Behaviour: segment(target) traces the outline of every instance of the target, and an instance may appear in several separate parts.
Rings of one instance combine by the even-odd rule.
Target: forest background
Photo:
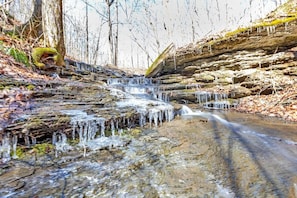
[[[274,9],[285,2],[285,0],[172,0],[63,0],[63,12],[64,32],[66,51],[66,55],[71,58],[91,64],[100,65],[112,64],[122,68],[146,69],[153,61],[170,43],[174,43],[176,48],[195,43],[202,39],[206,39],[215,35],[222,35],[226,32],[240,27],[244,27],[261,18]],[[11,0],[8,5],[6,0],[1,0],[0,3],[7,5],[6,9],[17,19],[24,23],[31,17],[33,9],[34,0]]]

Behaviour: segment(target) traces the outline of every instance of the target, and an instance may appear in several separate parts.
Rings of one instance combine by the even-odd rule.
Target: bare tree
[[[87,0],[85,4],[86,4],[85,12],[86,16],[86,25],[85,23],[86,31],[86,56],[88,63],[89,61],[89,19],[88,21],[89,15],[88,7]]]
[[[109,31],[108,36],[110,50],[109,53],[110,64],[111,63],[115,65],[114,52],[114,47],[113,30],[113,25],[111,17],[111,7],[114,2],[114,0],[105,0],[107,7],[107,13],[108,23]]]
[[[118,47],[119,35],[119,8],[118,10],[119,6],[118,0],[116,0],[116,29],[115,38],[114,49],[115,47],[114,52],[114,65],[118,66],[118,51],[119,45]]]
[[[63,11],[62,0],[47,0],[42,2],[42,19],[44,38],[44,42],[46,47],[52,47],[56,49],[60,54],[61,58],[58,59],[56,63],[58,65],[64,65],[65,48],[64,39],[63,21],[63,17],[62,15]]]

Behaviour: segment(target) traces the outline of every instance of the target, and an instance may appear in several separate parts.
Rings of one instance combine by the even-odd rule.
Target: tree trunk
[[[114,65],[118,66],[118,45],[119,37],[118,39],[119,35],[119,20],[118,16],[119,18],[118,7],[118,0],[116,2],[116,30],[115,41],[115,45],[114,60]]]
[[[85,9],[86,13],[85,12],[86,16],[86,25],[85,23],[86,29],[86,59],[85,59],[88,64],[90,60],[89,55],[89,23],[88,16],[89,18],[88,14],[89,16],[88,8],[88,4],[86,0],[86,11]]]
[[[62,0],[46,0],[42,1],[42,21],[44,37],[45,47],[49,47],[54,48],[58,51],[61,57],[57,60],[56,64],[60,66],[65,65],[64,61],[65,51],[63,22],[62,7]]]
[[[43,31],[42,30],[42,0],[34,0],[34,6],[33,10],[32,15],[29,20],[25,23],[20,25],[16,25],[16,21],[13,17],[8,14],[7,19],[10,24],[16,26],[12,29],[4,29],[3,32],[7,33],[16,34],[22,37],[33,38],[35,39],[41,37]],[[8,1],[6,6],[9,6],[9,2],[11,2],[12,1]]]
[[[42,29],[42,0],[35,0],[34,3],[34,8],[32,16],[28,22],[27,22],[22,30],[22,31],[21,35],[24,36],[34,38],[39,38],[42,34],[43,30]]]
[[[109,38],[108,36],[109,42],[110,52],[109,56],[110,58],[110,62],[111,64],[115,64],[114,57],[114,49],[113,32],[113,27],[111,17],[111,5],[113,4],[114,0],[106,0],[107,8],[108,21],[109,31]]]

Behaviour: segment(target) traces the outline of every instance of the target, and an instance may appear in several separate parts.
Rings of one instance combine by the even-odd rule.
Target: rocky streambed
[[[61,196],[84,197],[193,197],[197,196],[220,197],[294,197],[296,193],[296,124],[286,123],[275,120],[262,121],[263,117],[226,113],[193,112],[180,104],[187,104],[194,109],[198,108],[231,110],[242,104],[236,97],[217,85],[209,89],[199,81],[185,83],[177,82],[167,82],[166,77],[150,78],[127,76],[119,71],[105,70],[80,63],[72,63],[62,72],[56,73],[51,77],[27,72],[19,72],[19,79],[9,75],[13,73],[14,66],[6,67],[5,73],[1,77],[1,84],[4,88],[1,93],[1,135],[1,197],[52,197]],[[284,102],[294,103],[294,91],[290,101],[285,98]],[[287,82],[291,82],[294,78],[288,77]],[[36,75],[34,79],[29,75]]]
[[[294,197],[296,193],[296,175],[297,143],[296,124],[286,124],[286,133],[282,133],[275,128],[271,131],[270,124],[280,122],[276,120],[260,120],[259,117],[253,120],[254,125],[246,122],[246,116],[241,114],[223,113],[210,114],[206,112],[200,112],[189,115],[185,115],[154,129],[143,129],[141,133],[135,133],[134,137],[124,136],[119,139],[114,138],[114,147],[84,150],[75,146],[57,154],[54,150],[48,149],[47,153],[42,155],[33,152],[24,159],[14,160],[1,165],[1,189],[0,193],[2,197],[69,197],[198,197]],[[254,131],[253,126],[259,129]],[[237,123],[232,122],[234,119]]]
[[[289,121],[297,121],[296,52],[296,1],[289,1],[289,7],[286,5],[265,20],[269,21],[246,28],[241,28],[224,36],[212,37],[176,50],[172,44],[160,56],[147,72],[146,77],[130,75],[116,68],[95,66],[66,59],[66,67],[58,68],[54,65],[47,65],[47,71],[34,71],[17,62],[0,51],[0,141],[1,164],[0,162],[0,197],[172,197],[297,197],[296,124]],[[233,110],[251,113],[249,114],[236,114]],[[268,119],[258,114],[274,117]],[[188,106],[197,111],[192,111]]]
[[[248,120],[247,115],[226,113],[220,114],[205,112],[193,112],[179,104],[172,105],[168,103],[174,95],[175,90],[167,91],[172,87],[190,90],[190,94],[184,91],[185,95],[192,95],[193,101],[205,107],[209,107],[210,102],[220,104],[211,106],[231,109],[229,95],[222,92],[207,92],[202,90],[198,83],[178,86],[165,84],[160,84],[162,80],[139,77],[129,78],[119,78],[113,73],[103,76],[99,71],[74,72],[78,79],[69,79],[66,70],[63,75],[37,81],[17,80],[1,76],[2,82],[5,86],[14,85],[13,89],[5,89],[2,96],[3,106],[7,114],[2,121],[1,158],[1,197],[32,197],[36,196],[47,197],[65,196],[80,197],[191,197],[199,196],[220,197],[293,197],[296,192],[296,124],[271,121],[260,121],[264,118],[251,116]],[[180,98],[180,103],[191,103],[184,98]],[[199,106],[193,102],[190,106],[195,109]],[[103,78],[97,81],[88,77]],[[277,126],[283,127],[276,131]]]

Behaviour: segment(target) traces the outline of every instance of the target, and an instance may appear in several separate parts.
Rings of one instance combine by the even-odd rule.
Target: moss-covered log
[[[39,69],[43,69],[45,68],[45,64],[41,62],[41,57],[45,55],[53,55],[53,59],[57,65],[63,65],[61,64],[65,62],[64,61],[61,56],[59,52],[54,48],[33,48],[32,52],[32,56],[33,62]]]

